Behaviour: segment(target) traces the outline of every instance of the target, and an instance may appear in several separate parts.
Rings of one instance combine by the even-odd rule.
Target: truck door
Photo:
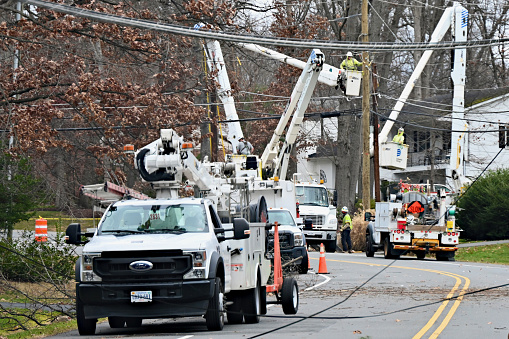
[[[231,255],[230,251],[231,249],[230,242],[227,240],[222,242],[218,243],[218,247],[217,250],[222,258],[223,258],[225,275],[225,283],[224,285],[225,289],[231,287]],[[218,228],[222,228],[222,225],[218,216],[212,205],[209,205],[209,212],[212,224],[214,229]]]

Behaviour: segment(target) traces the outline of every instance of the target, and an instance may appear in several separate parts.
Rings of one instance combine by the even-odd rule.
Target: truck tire
[[[301,263],[298,268],[298,272],[301,274],[307,274],[309,267],[309,258],[307,252],[303,257]]]
[[[125,324],[126,322],[125,318],[114,316],[110,317],[108,317],[108,321],[110,328],[121,328],[125,327]]]
[[[224,295],[221,278],[217,277],[216,276],[215,281],[214,293],[212,297],[209,301],[208,309],[206,313],[206,321],[207,329],[211,331],[219,331],[223,329],[224,325],[224,311],[225,311],[223,299]]]
[[[426,252],[424,251],[417,251],[415,252],[417,259],[422,260],[425,258]]]
[[[437,251],[436,256],[436,260],[439,261],[455,261],[454,253],[453,252],[451,256],[448,252],[447,254],[439,253]]]
[[[284,314],[297,314],[299,304],[298,287],[296,280],[292,277],[286,277],[283,281],[282,289],[281,294],[281,301]]]
[[[245,323],[248,324],[259,323],[260,319],[261,309],[260,279],[258,277],[256,287],[245,292],[245,299],[243,303],[243,307]]]
[[[366,256],[369,257],[374,257],[374,254],[375,252],[373,248],[373,244],[371,234],[368,233],[366,236]]]
[[[260,288],[260,313],[263,315],[267,314],[267,297],[266,286],[261,285]]]
[[[227,319],[229,324],[241,324],[243,320],[242,305],[242,296],[237,294],[233,295],[234,294],[230,293],[230,297],[232,304],[227,306]]]
[[[95,334],[96,329],[96,325],[97,319],[86,319],[84,315],[84,312],[83,305],[80,300],[78,295],[77,294],[76,305],[76,311],[78,330],[80,335],[91,335]]]
[[[141,327],[142,323],[142,318],[136,317],[132,318],[126,318],[126,326],[129,328]]]
[[[334,253],[336,250],[336,240],[332,240],[327,242],[326,242],[324,246],[327,253]]]
[[[384,258],[387,259],[395,259],[400,256],[397,256],[393,255],[392,252],[393,244],[390,242],[388,237],[387,237],[385,238],[384,239]]]

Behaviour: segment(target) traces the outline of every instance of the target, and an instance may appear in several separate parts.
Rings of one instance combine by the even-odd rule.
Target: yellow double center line
[[[434,273],[451,277],[457,281],[442,303],[425,326],[412,338],[415,339],[419,339],[423,337],[437,321],[440,316],[459,289],[462,283],[462,279],[464,279],[464,285],[455,300],[451,308],[435,331],[431,334],[429,338],[437,338],[448,324],[459,306],[470,284],[470,280],[466,277],[454,273],[436,270],[398,266],[391,266],[389,267],[394,268],[423,271]],[[339,260],[334,260],[328,259],[332,261],[373,266],[380,266],[384,267],[388,265]]]

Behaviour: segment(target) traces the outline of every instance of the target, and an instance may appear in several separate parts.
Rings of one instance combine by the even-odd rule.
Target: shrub
[[[495,171],[491,171],[471,185],[467,190],[460,198],[457,204],[458,208],[457,225],[463,229],[462,237],[474,240],[486,240],[509,239],[509,226],[508,222],[509,218],[509,169],[500,169]]]
[[[34,236],[34,232],[25,231],[20,238],[10,241],[4,239],[0,241],[0,272],[3,278],[7,280],[22,282],[55,282],[64,283],[74,278],[74,266],[78,256],[74,250],[74,246],[65,244],[61,233],[53,240],[41,243],[35,241]]]

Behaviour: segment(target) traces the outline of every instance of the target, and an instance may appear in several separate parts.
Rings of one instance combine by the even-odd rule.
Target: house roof
[[[403,107],[394,126],[396,128],[407,123],[411,125],[413,124],[425,126],[429,126],[435,120],[435,127],[436,125],[437,119],[451,114],[452,108],[452,89],[450,93],[436,96],[425,99],[417,103],[411,103],[407,102]],[[495,98],[499,98],[504,96],[509,93],[509,87],[502,87],[504,88],[493,89],[473,90],[465,91],[465,99],[464,106],[468,112],[468,108],[481,104]],[[440,120],[444,124],[450,124],[450,121]],[[381,122],[384,121],[383,117],[380,117]],[[434,120],[430,115],[437,117]]]

